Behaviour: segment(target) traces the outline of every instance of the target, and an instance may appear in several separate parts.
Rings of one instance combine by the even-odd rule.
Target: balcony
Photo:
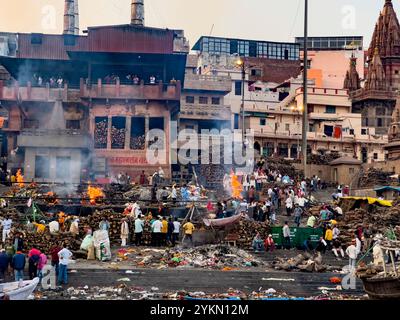
[[[105,84],[99,79],[96,84],[85,84],[84,80],[80,78],[80,84],[76,86],[69,86],[65,84],[60,88],[53,88],[48,85],[40,87],[33,87],[29,81],[25,86],[20,86],[17,82],[13,84],[7,84],[0,80],[0,100],[36,101],[41,102],[45,101],[52,102],[58,100],[76,102],[83,98],[102,99],[126,99],[149,100],[165,100],[180,101],[181,85],[180,80],[175,83],[165,84],[161,82],[157,84],[145,84],[142,82],[137,85],[123,85],[118,81],[114,84]]]
[[[173,84],[163,84],[161,81],[157,84],[144,84],[143,80],[139,85],[130,84],[132,85],[127,85],[121,84],[118,79],[115,84],[103,84],[100,78],[97,83],[98,84],[92,85],[83,84],[83,78],[81,84],[81,98],[104,99],[127,99],[150,100],[168,100],[179,101],[181,93],[181,85],[180,80]]]
[[[218,105],[220,106],[198,105],[186,105],[181,105],[180,117],[186,119],[191,119],[220,120],[231,121],[231,108],[228,106],[224,106]]]
[[[18,137],[17,142],[19,147],[54,148],[71,148],[86,149],[90,148],[92,142],[89,136],[85,133],[80,130],[57,130],[35,129],[23,129],[21,133]]]
[[[207,91],[230,92],[232,89],[232,82],[230,77],[217,76],[207,75],[203,75],[187,74],[185,77],[185,85],[184,89],[187,90]]]

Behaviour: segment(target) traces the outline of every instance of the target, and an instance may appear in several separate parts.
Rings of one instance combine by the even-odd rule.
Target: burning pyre
[[[242,198],[241,194],[243,190],[243,187],[239,180],[237,175],[235,175],[232,171],[231,178],[232,198]]]
[[[90,203],[91,205],[95,205],[99,199],[104,198],[105,196],[101,188],[94,187],[89,185],[88,188],[87,193],[90,199]]]
[[[21,169],[19,169],[16,174],[16,179],[19,187],[22,188],[24,187],[24,178],[21,172]]]

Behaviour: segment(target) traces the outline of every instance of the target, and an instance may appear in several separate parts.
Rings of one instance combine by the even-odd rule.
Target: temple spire
[[[379,54],[379,49],[376,47],[374,51],[374,55],[372,59],[369,64],[367,80],[366,79],[365,88],[367,90],[387,90],[388,86],[386,82],[385,72],[383,66],[382,61]]]
[[[357,66],[357,59],[354,55],[354,53],[353,53],[351,58],[350,59],[350,65],[349,69],[346,74],[346,77],[344,83],[344,89],[346,89],[350,91],[350,92],[353,91],[357,90],[361,88],[360,79],[356,66]]]
[[[381,58],[392,56],[400,55],[399,47],[400,49],[400,25],[395,11],[391,0],[385,0],[385,4],[383,9],[379,16],[374,32],[368,52],[368,60],[371,60],[374,54],[375,47],[379,49],[379,54]]]

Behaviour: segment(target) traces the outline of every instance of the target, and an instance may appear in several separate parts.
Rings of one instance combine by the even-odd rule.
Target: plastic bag
[[[80,247],[81,250],[88,251],[89,245],[90,247],[93,243],[93,236],[89,235],[87,235],[82,242],[81,246]]]

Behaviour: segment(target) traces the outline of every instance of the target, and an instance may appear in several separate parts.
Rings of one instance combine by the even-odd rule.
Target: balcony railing
[[[18,147],[58,148],[71,148],[88,149],[92,147],[92,142],[89,135],[83,131],[79,130],[62,130],[32,129],[23,129],[17,140]]]
[[[70,86],[66,83],[61,87],[54,88],[47,84],[43,86],[34,86],[29,82],[24,86],[20,86],[18,82],[10,83],[6,83],[0,80],[0,100],[37,101],[54,101],[58,100],[67,101],[78,101],[82,98],[117,99],[130,99],[153,100],[170,100],[179,101],[181,93],[181,85],[180,81],[173,82],[166,84],[160,82],[156,84],[145,84],[142,81],[139,85],[131,84],[122,85],[118,79],[115,84],[104,84],[100,78],[96,84],[88,84],[81,78],[79,88],[75,85]]]

